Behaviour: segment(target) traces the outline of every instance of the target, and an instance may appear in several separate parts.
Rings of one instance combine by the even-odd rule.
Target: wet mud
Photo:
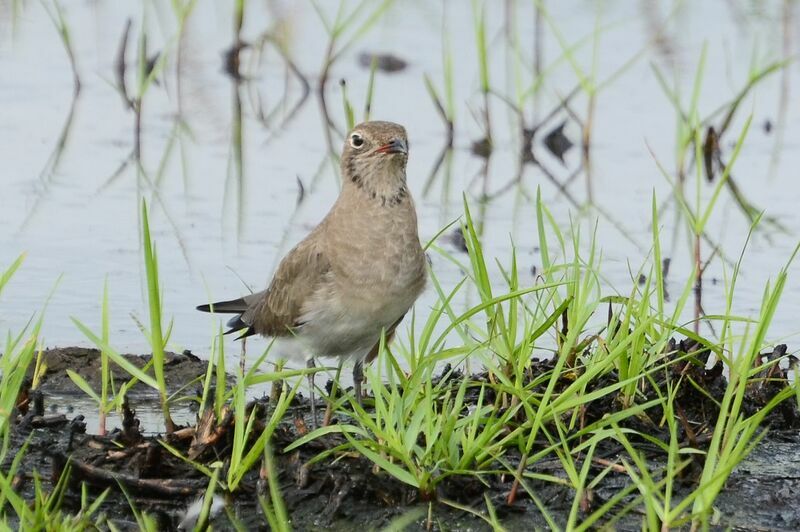
[[[72,384],[62,372],[69,367],[93,382],[97,353],[87,349],[69,348],[47,350],[48,375],[39,390],[27,392],[15,414],[10,459],[27,442],[28,447],[14,486],[26,498],[33,499],[34,475],[40,476],[49,490],[63,474],[69,474],[63,509],[79,511],[82,482],[95,494],[111,488],[102,510],[122,529],[136,529],[133,514],[120,486],[126,489],[138,510],[155,515],[162,530],[176,530],[186,508],[206,491],[208,478],[163,447],[161,440],[201,464],[224,462],[230,458],[234,425],[232,414],[224,410],[218,419],[208,416],[165,437],[143,435],[136,416],[136,402],[156,399],[131,394],[121,424],[106,436],[87,434],[84,416],[47,416],[48,394],[65,392]],[[410,530],[490,530],[482,519],[450,506],[447,501],[485,512],[487,496],[501,521],[510,530],[547,528],[547,522],[524,490],[517,490],[513,504],[508,504],[508,496],[515,488],[511,474],[487,473],[481,476],[452,475],[440,483],[435,493],[425,495],[378,470],[365,458],[355,453],[332,453],[329,458],[310,464],[311,459],[348,441],[340,434],[328,434],[287,453],[284,449],[308,431],[309,402],[298,394],[272,438],[275,470],[294,530],[327,530],[381,529],[408,517]],[[782,402],[768,417],[764,427],[769,429],[751,454],[734,471],[716,502],[716,527],[739,529],[797,530],[800,526],[800,510],[792,503],[800,485],[800,418],[795,400]],[[679,386],[675,404],[681,423],[679,446],[706,450],[727,380],[720,364],[708,365],[709,351],[689,340],[670,345],[675,357],[683,357],[654,378],[642,394],[647,398],[656,397],[659,387],[682,380],[693,384]],[[581,501],[581,516],[587,516],[632,483],[621,462],[631,462],[623,447],[612,439],[602,440],[592,458],[592,479],[606,469],[611,470]],[[217,530],[231,528],[227,511],[249,530],[267,529],[256,495],[268,493],[265,474],[257,464],[245,477],[236,493],[222,494],[226,508],[211,520]],[[558,524],[565,525],[575,493],[564,484],[528,479],[528,486]],[[776,366],[765,379],[755,381],[744,398],[746,414],[757,412],[787,384],[786,371]],[[206,363],[187,353],[169,355],[171,386],[176,389],[204,371]],[[641,415],[622,420],[619,425],[669,442],[660,407],[653,407]],[[606,524],[622,530],[640,530],[644,513],[636,506],[617,520],[616,515],[639,495],[635,490],[608,513]],[[667,462],[662,448],[643,438],[632,441],[657,479]],[[612,395],[586,404],[581,427],[621,408]],[[697,461],[682,470],[675,488],[675,501],[695,488],[702,466],[700,454]],[[561,461],[549,457],[526,467],[527,472],[566,478]],[[269,397],[252,400],[247,409],[255,412],[257,436],[272,411]],[[464,377],[478,383],[491,381],[487,373],[467,377],[445,367],[438,382],[457,387]],[[550,360],[533,360],[531,376],[553,369]],[[507,465],[517,466],[522,456],[513,448],[502,457]],[[595,389],[608,385],[616,376],[610,373],[594,382]],[[782,356],[786,349],[781,346],[762,357]],[[468,392],[468,403],[478,402],[476,387],[474,397]],[[148,357],[129,357],[144,365]],[[498,463],[487,470],[498,471],[505,469]],[[559,388],[569,385],[568,371]]]
[[[101,385],[101,362],[100,351],[92,348],[68,347],[47,349],[43,353],[43,362],[47,368],[42,377],[40,389],[43,393],[62,394],[83,394],[66,373],[68,369],[78,374],[94,389],[99,390]],[[168,390],[172,393],[178,391],[204,375],[207,369],[208,362],[201,359],[187,350],[180,354],[171,352],[165,352],[165,379]],[[119,389],[131,377],[110,360],[110,366],[115,388]],[[125,354],[124,358],[141,370],[151,359],[151,355]],[[130,390],[132,394],[145,394],[152,393],[152,389],[141,383],[135,383]],[[31,377],[35,368],[32,364],[28,372]]]

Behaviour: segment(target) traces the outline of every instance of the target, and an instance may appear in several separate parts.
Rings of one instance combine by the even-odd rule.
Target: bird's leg
[[[241,349],[240,360],[240,364],[241,374],[244,375],[245,373],[246,348],[246,338],[242,338]]]
[[[362,388],[361,388],[364,375],[363,374],[363,360],[359,360],[355,364],[353,370],[353,374],[354,390],[357,402],[361,406],[363,406],[362,399]]]
[[[315,373],[309,373],[308,378],[310,390],[309,394],[312,423],[312,430],[316,430],[317,426],[316,408],[315,399]],[[313,357],[307,361],[307,368],[316,368],[315,363]]]
[[[331,388],[331,392],[326,402],[327,403],[325,412],[322,423],[323,427],[330,425],[332,417],[334,404],[337,391],[340,381],[342,367],[345,359],[344,358],[340,358],[336,374],[336,377]]]

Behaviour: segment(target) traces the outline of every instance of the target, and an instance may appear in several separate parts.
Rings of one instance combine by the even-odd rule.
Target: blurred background
[[[741,253],[754,217],[765,211],[746,252],[733,311],[752,316],[760,305],[764,283],[786,263],[798,241],[800,105],[796,94],[798,28],[796,1],[439,1],[218,1],[2,0],[0,10],[0,263],[5,267],[24,251],[25,263],[2,295],[0,330],[18,330],[46,304],[45,345],[90,345],[68,318],[74,316],[96,328],[104,280],[108,278],[114,347],[131,353],[150,350],[135,320],[147,316],[141,238],[141,202],[147,200],[159,260],[165,314],[175,319],[169,348],[207,354],[218,320],[193,309],[198,304],[261,289],[269,280],[278,260],[324,216],[339,191],[338,156],[349,118],[392,120],[406,125],[412,147],[407,177],[420,214],[421,238],[426,242],[461,215],[468,200],[487,256],[505,265],[515,247],[523,283],[533,283],[539,262],[535,204],[537,189],[563,231],[579,230],[586,247],[594,234],[602,256],[604,295],[629,293],[652,249],[652,194],[656,194],[664,255],[670,258],[667,288],[677,298],[696,264],[688,214],[717,199],[702,237],[703,307],[708,314],[724,312],[723,283]],[[433,271],[445,288],[452,288],[464,275],[441,251],[466,261],[455,224],[443,232],[431,254]],[[795,265],[770,336],[787,340],[799,330],[800,284]],[[425,317],[437,296],[430,288],[417,305],[417,316]],[[475,304],[478,298],[467,290],[459,294],[457,305]]]

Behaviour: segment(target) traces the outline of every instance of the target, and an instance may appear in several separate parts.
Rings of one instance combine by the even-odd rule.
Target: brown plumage
[[[238,314],[228,322],[228,333],[242,331],[242,337],[254,334],[278,338],[291,338],[300,342],[304,357],[351,357],[355,359],[356,390],[360,388],[360,368],[362,360],[375,358],[382,330],[390,338],[397,326],[423,289],[426,276],[426,259],[419,241],[415,208],[406,183],[406,169],[408,146],[405,129],[395,123],[374,121],[358,125],[347,135],[341,159],[342,187],[339,197],[322,222],[284,257],[266,290],[234,300],[199,306],[199,310]]]

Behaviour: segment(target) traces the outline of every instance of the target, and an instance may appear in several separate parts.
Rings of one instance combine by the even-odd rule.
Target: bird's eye
[[[363,146],[365,142],[363,137],[359,134],[357,133],[353,133],[350,138],[350,143],[353,148],[359,148]]]

